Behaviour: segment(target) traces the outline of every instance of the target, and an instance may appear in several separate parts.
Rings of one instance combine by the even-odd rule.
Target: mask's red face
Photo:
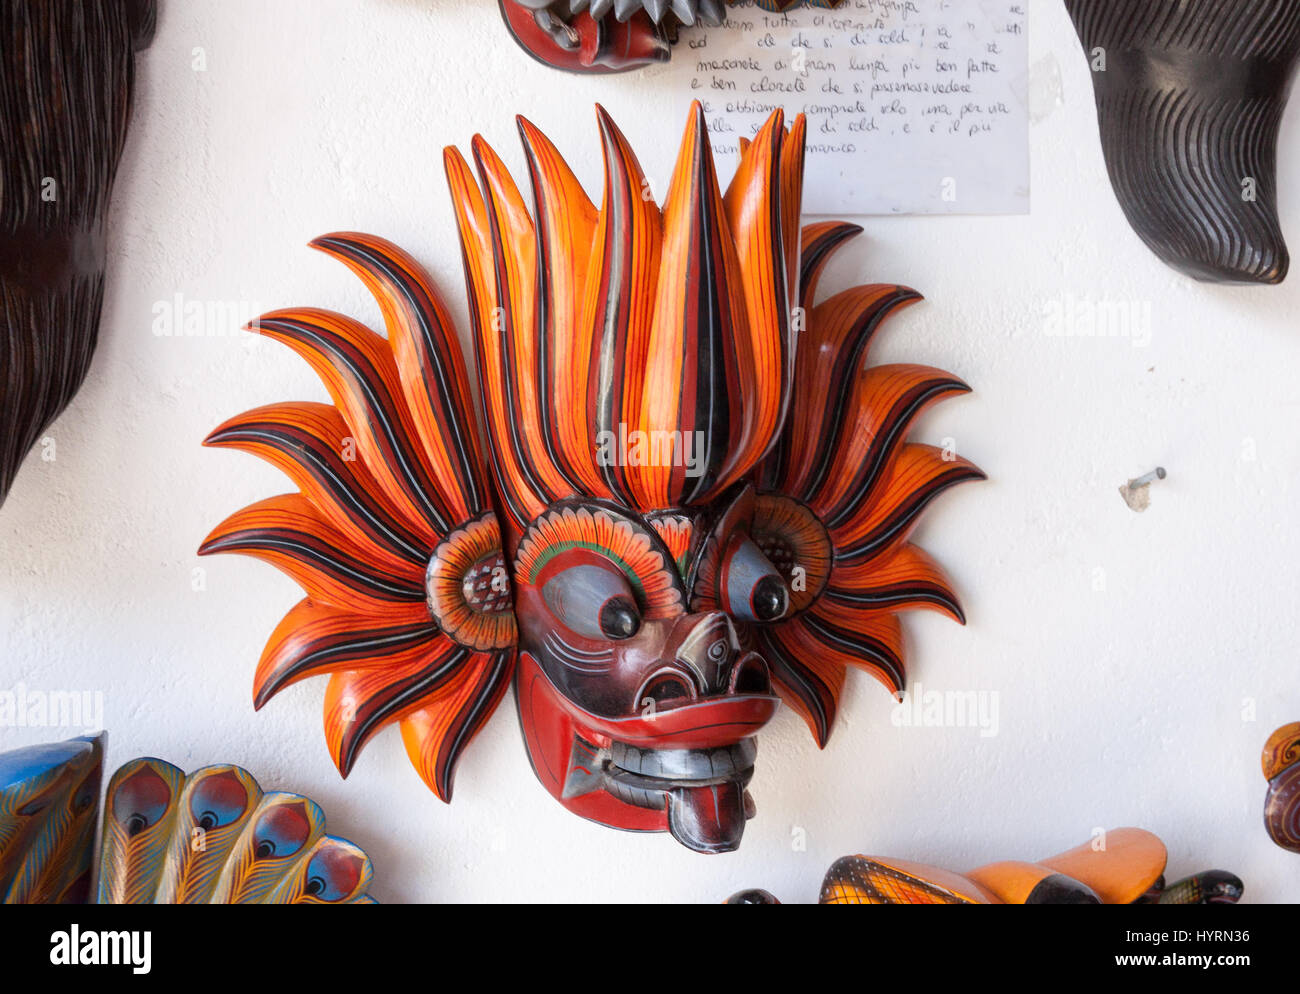
[[[668,830],[685,846],[704,853],[735,850],[753,806],[744,788],[753,774],[757,733],[779,706],[766,661],[753,649],[753,626],[784,618],[792,601],[785,580],[747,533],[755,502],[747,486],[717,514],[668,512],[645,519],[613,507],[577,502],[559,505],[536,520],[520,544],[516,561],[516,610],[520,631],[520,658],[516,686],[520,718],[534,767],[549,791],[574,812],[602,823],[630,830]]]

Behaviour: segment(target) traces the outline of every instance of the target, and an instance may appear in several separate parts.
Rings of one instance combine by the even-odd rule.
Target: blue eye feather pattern
[[[291,792],[264,792],[250,772],[230,764],[208,766],[188,775],[172,764],[151,757],[129,761],[114,774],[106,791],[96,904],[267,903],[376,904],[366,891],[372,877],[372,863],[360,846],[327,834],[323,810],[312,799]],[[91,869],[104,745],[103,735],[46,746],[38,746],[0,755],[0,893],[6,903],[84,903],[91,898]]]
[[[99,903],[350,903],[362,897],[373,873],[366,853],[348,841],[325,835],[325,816],[314,800],[284,791],[265,794],[248,771],[229,765],[208,767],[186,777],[176,767],[152,758],[130,762],[115,774],[106,795]]]
[[[198,771],[187,778],[179,801],[161,878],[154,899],[154,903],[210,903],[226,868],[228,858],[241,836],[248,814],[256,808],[263,796],[261,788],[248,772],[233,766],[213,766]]]
[[[98,896],[98,904],[151,904],[161,875],[177,807],[173,800],[182,792],[184,773],[170,764],[151,759],[138,759],[119,769],[110,783],[106,797]]]

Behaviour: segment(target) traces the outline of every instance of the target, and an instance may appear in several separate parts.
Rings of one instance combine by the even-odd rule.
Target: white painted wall
[[[1173,875],[1221,865],[1245,878],[1247,900],[1300,899],[1300,859],[1272,846],[1261,827],[1260,746],[1274,726],[1300,717],[1296,670],[1300,385],[1300,275],[1276,289],[1198,286],[1160,265],[1125,224],[1104,175],[1086,66],[1060,3],[1034,2],[1030,61],[1059,66],[1064,103],[1033,126],[1033,214],[1010,219],[877,218],[835,264],[825,287],[876,279],[911,283],[929,296],[885,333],[875,358],[940,365],[968,379],[977,392],[926,417],[918,438],[952,437],[992,478],[941,498],[918,536],[952,571],[971,620],[965,629],[929,613],[907,617],[912,678],[930,689],[991,689],[1000,695],[999,734],[893,727],[888,693],[855,674],[830,748],[819,754],[798,719],[785,711],[763,735],[753,793],[760,809],[738,854],[706,859],[661,836],[630,836],[577,820],[549,797],[531,775],[509,699],[463,760],[452,807],[430,796],[407,763],[396,729],[371,743],[347,784],[334,771],[319,728],[323,681],[296,686],[254,715],[250,679],[264,640],[300,592],[272,568],[234,556],[204,561],[206,591],[191,589],[197,544],[230,511],[289,488],[282,476],[248,455],[200,449],[202,436],[230,415],[273,400],[326,398],[307,366],[282,347],[245,337],[157,338],[150,329],[158,300],[240,301],[243,315],[290,304],[326,305],[377,322],[377,309],[343,267],[303,247],[315,235],[348,227],[377,232],[407,247],[430,268],[463,317],[463,287],[439,151],[481,130],[517,169],[516,111],[543,127],[595,190],[599,159],[591,104],[600,99],[623,125],[649,172],[668,172],[687,106],[656,71],[602,81],[561,76],[530,61],[509,41],[491,0],[171,0],[143,66],[140,97],[113,211],[114,246],[100,350],[85,388],[52,430],[57,460],[29,459],[0,515],[0,687],[103,691],[112,767],[146,753],[192,768],[217,760],[243,763],[267,786],[300,789],[324,804],[331,828],[365,846],[378,866],[374,892],[383,901],[585,900],[717,902],[741,886],[765,886],[787,901],[813,901],[828,863],[851,851],[895,855],[961,869],[1001,857],[1040,857],[1085,840],[1095,826],[1143,825],[1166,839]],[[1150,344],[1045,335],[1045,307],[1071,298],[1150,304]],[[1126,509],[1115,488],[1158,462],[1170,470],[1145,515]],[[1283,135],[1282,176],[1300,167],[1300,105],[1293,104]],[[0,748],[63,737],[72,730],[0,729]],[[1283,188],[1283,224],[1300,246],[1300,196],[1292,182]],[[194,47],[206,50],[208,72],[190,69]],[[794,829],[806,832],[806,851],[791,851]]]

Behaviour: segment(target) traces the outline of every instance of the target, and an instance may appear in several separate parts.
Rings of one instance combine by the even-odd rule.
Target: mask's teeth
[[[542,10],[550,8],[566,17],[572,17],[588,9],[592,18],[598,20],[612,11],[618,22],[626,22],[643,9],[654,23],[661,25],[670,12],[676,15],[677,19],[688,25],[694,24],[698,18],[709,24],[719,24],[723,17],[723,5],[721,0],[512,0],[529,9]]]
[[[536,11],[550,10],[558,16],[570,18],[588,10],[592,18],[598,20],[612,11],[618,22],[626,22],[643,8],[654,23],[662,24],[671,12],[684,25],[694,25],[697,21],[713,26],[720,24],[725,17],[723,0],[510,0],[528,9]]]
[[[705,24],[711,26],[716,26],[722,23],[724,16],[723,6],[720,0],[698,0],[698,8],[700,20]]]
[[[614,740],[609,747],[609,759],[619,770],[645,777],[666,780],[714,781],[723,778],[743,777],[747,781],[755,763],[757,752],[757,741],[751,737],[731,746],[705,749],[660,749],[641,748]]]
[[[653,22],[657,24],[661,22],[669,7],[669,0],[644,0],[644,7]]]
[[[642,0],[615,0],[614,11],[616,20],[620,22],[625,22],[629,19],[642,8]]]

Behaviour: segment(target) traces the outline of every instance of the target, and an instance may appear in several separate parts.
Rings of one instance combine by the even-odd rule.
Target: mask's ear
[[[126,12],[135,51],[141,51],[149,47],[154,37],[157,19],[157,0],[125,0]]]

